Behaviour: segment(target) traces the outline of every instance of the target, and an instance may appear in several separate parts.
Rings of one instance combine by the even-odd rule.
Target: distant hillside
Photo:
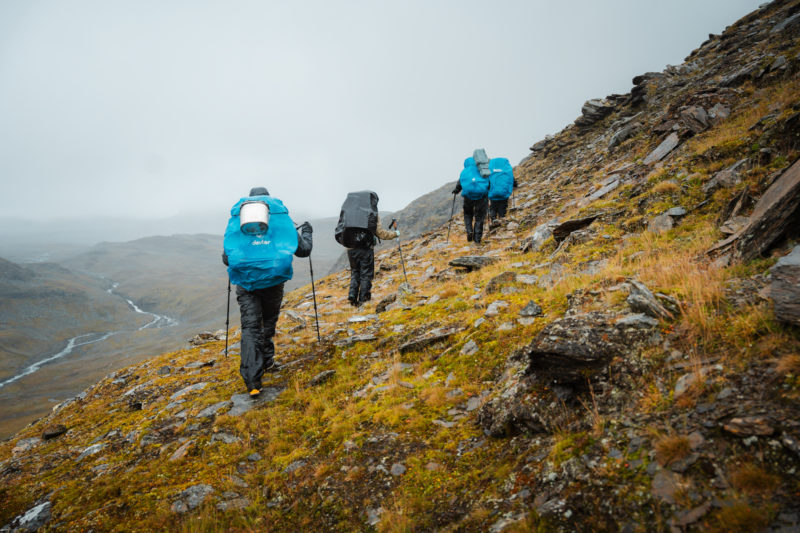
[[[407,236],[417,236],[441,225],[448,221],[452,212],[454,217],[454,225],[461,220],[462,204],[463,204],[461,195],[456,195],[454,205],[452,192],[457,182],[452,181],[414,200],[404,208],[391,215],[398,220],[398,224],[403,234]]]

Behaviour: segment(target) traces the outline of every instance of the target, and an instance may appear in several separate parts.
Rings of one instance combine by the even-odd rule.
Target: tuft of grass
[[[675,194],[679,193],[681,189],[679,185],[673,181],[669,180],[664,181],[660,182],[653,187],[652,192],[656,194]]]
[[[654,442],[654,447],[656,451],[656,460],[663,466],[667,466],[677,461],[686,457],[690,452],[690,445],[688,437],[683,435],[668,435],[660,438]]]
[[[800,354],[796,353],[791,353],[782,356],[778,361],[776,367],[776,371],[781,375],[785,377],[793,376],[795,377],[800,376]]]
[[[764,530],[769,525],[769,513],[764,510],[753,507],[745,503],[737,503],[723,508],[714,515],[714,520],[711,524],[707,524],[707,530],[716,533],[750,533]]]
[[[766,471],[758,465],[751,463],[744,463],[733,470],[730,475],[730,482],[733,487],[741,492],[751,495],[759,495],[768,496],[777,489],[780,483],[779,477]]]

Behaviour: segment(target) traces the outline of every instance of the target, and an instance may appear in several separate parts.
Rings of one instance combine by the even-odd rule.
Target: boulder
[[[542,331],[526,349],[529,361],[528,372],[554,382],[563,383],[582,383],[588,376],[601,370],[610,362],[613,357],[629,353],[632,346],[652,338],[659,322],[644,315],[627,315],[621,318],[614,317],[597,312],[592,312],[587,314],[571,316],[556,320],[545,327]]]
[[[705,109],[699,106],[691,106],[681,111],[680,115],[682,123],[695,134],[702,132],[710,127],[709,117]]]
[[[560,242],[567,238],[572,233],[587,227],[601,215],[596,214],[590,216],[569,220],[555,226],[552,230],[552,235],[556,241]]]
[[[529,301],[524,308],[520,310],[519,315],[523,317],[534,317],[538,316],[542,314],[542,309],[539,305],[532,301]]]
[[[44,501],[38,503],[23,514],[16,517],[0,529],[3,532],[34,532],[39,530],[45,526],[51,519],[51,501]]]
[[[401,345],[398,349],[401,354],[412,351],[416,351],[431,345],[445,340],[454,334],[462,331],[462,328],[456,327],[440,327],[432,330],[423,335]]]
[[[536,227],[530,237],[523,242],[522,251],[530,251],[535,252],[540,250],[546,240],[550,238],[553,234],[552,229],[558,225],[557,219],[546,222]]]
[[[774,303],[774,310],[776,318],[783,322],[800,326],[800,244],[787,255],[781,258],[770,270],[772,277],[770,288],[770,295]]]
[[[740,174],[740,170],[749,160],[745,158],[736,162],[734,165],[716,173],[708,182],[703,185],[702,189],[707,195],[719,187],[731,188],[738,184],[741,180]]]
[[[673,314],[662,305],[648,288],[642,283],[632,279],[629,283],[630,291],[627,302],[633,311],[645,314],[656,319],[670,319],[674,318]]]
[[[497,258],[486,256],[463,256],[458,258],[452,259],[449,263],[450,266],[466,269],[468,271],[473,271],[478,270],[497,261]]]

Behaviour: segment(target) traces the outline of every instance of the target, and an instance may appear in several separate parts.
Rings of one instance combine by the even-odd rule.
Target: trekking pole
[[[228,278],[227,295],[227,303],[226,318],[225,341],[225,357],[228,358],[228,335],[229,327],[230,305],[230,300],[231,286],[230,277]]]
[[[451,210],[451,214],[449,219],[447,237],[445,242],[449,242],[450,229],[451,229],[452,222],[454,211],[455,204],[456,200],[456,195],[457,194],[453,193],[453,200]]]
[[[403,268],[404,278],[406,285],[409,285],[407,277],[401,248],[399,235],[397,236],[398,246],[398,250],[400,255],[402,268]],[[394,227],[395,230],[397,230],[397,220],[393,219],[390,225],[390,228]]]
[[[313,267],[310,254],[309,256],[309,264],[313,298],[315,314],[316,329],[317,333],[318,341],[321,345],[321,339],[319,325],[315,288],[313,272]]]

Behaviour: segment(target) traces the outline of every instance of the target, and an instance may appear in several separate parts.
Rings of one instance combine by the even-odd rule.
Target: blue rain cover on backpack
[[[228,271],[231,283],[240,286],[249,291],[271,287],[291,279],[293,274],[292,265],[293,256],[298,246],[297,232],[286,208],[280,200],[267,196],[242,197],[231,209],[231,215],[225,232],[223,246],[228,259]],[[248,235],[241,231],[239,214],[241,204],[246,201],[261,201],[267,204],[270,213],[268,231],[262,235]]]
[[[459,179],[462,189],[461,193],[463,197],[472,200],[477,200],[486,197],[489,189],[489,180],[481,175],[473,158],[469,157],[464,162],[464,168],[461,173]]]
[[[489,178],[490,184],[488,196],[490,200],[506,200],[512,195],[514,179],[513,173],[513,169],[507,158],[492,158],[489,163],[489,167],[492,173]]]

